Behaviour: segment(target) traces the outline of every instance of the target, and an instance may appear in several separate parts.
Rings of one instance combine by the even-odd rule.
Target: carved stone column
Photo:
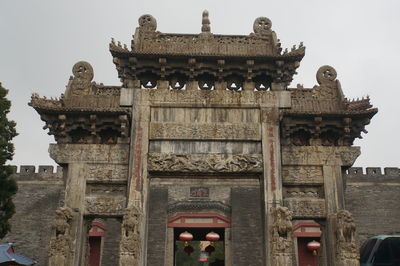
[[[142,240],[140,227],[142,220],[142,214],[140,210],[136,207],[132,206],[132,207],[126,209],[123,219],[121,230],[120,252],[120,256],[119,265],[123,266],[125,265],[138,266],[143,264],[140,264],[140,259],[142,256]]]
[[[128,209],[134,209],[141,213],[140,217],[146,217],[147,207],[147,202],[148,182],[147,177],[148,173],[147,168],[147,157],[149,141],[148,134],[150,111],[149,102],[141,98],[143,90],[135,89],[133,94],[132,117],[132,125],[130,149],[129,166],[128,191],[128,198],[127,203]],[[143,251],[146,250],[146,223],[146,219],[139,219],[135,230],[139,233],[134,235],[135,239],[137,243],[135,247],[136,251],[129,252],[125,252],[122,259],[120,261],[120,265],[145,265],[146,256]],[[124,264],[123,261],[128,261],[133,264]]]
[[[262,120],[262,145],[264,169],[264,194],[266,222],[265,226],[266,236],[265,246],[266,265],[274,265],[272,259],[273,255],[272,252],[273,238],[272,231],[273,218],[271,215],[270,209],[282,205],[282,185],[280,175],[281,167],[281,163],[279,129],[279,108],[264,108],[262,111],[263,122]]]

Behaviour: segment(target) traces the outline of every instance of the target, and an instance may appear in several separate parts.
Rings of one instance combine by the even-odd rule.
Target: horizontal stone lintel
[[[115,216],[122,216],[125,210],[126,204],[126,197],[120,196],[87,196],[85,199],[85,215],[92,215]]]
[[[185,104],[190,104],[187,106],[212,107],[246,107],[244,106],[251,107],[282,108],[291,108],[291,99],[289,91],[240,91],[218,90],[149,90],[141,89],[140,92],[141,102],[143,103],[147,102],[150,106],[163,106],[167,105],[172,106],[181,106]]]
[[[226,123],[193,123],[189,124],[181,123],[156,123],[152,122],[150,125],[150,139],[166,139],[199,140],[255,140],[253,141],[261,140],[261,129],[260,124],[250,123],[242,123],[238,124]]]
[[[129,160],[129,144],[109,144],[111,145],[103,144],[50,144],[49,150],[50,156],[53,159],[58,163],[97,163],[120,164],[127,164]]]
[[[352,165],[360,154],[360,147],[336,146],[283,146],[282,149],[282,165],[315,165],[346,166],[348,167]]]

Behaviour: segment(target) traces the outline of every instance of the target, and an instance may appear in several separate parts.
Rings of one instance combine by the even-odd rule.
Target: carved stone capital
[[[262,156],[257,154],[245,155],[208,154],[173,154],[151,153],[148,156],[148,169],[152,172],[169,172],[198,173],[242,173],[244,172],[255,173],[263,171]]]

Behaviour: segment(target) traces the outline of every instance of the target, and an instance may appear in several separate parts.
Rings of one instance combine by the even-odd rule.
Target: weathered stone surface
[[[259,155],[237,155],[215,154],[204,155],[202,154],[170,154],[150,153],[148,156],[148,170],[154,172],[178,172],[191,173],[195,172],[202,173],[213,173],[218,172],[222,173],[237,172],[250,172],[248,173],[262,172],[262,157]]]
[[[129,151],[129,145],[123,144],[104,145],[92,144],[51,144],[49,150],[50,156],[58,163],[72,163],[76,162],[81,163],[113,163],[115,164],[128,163]]]
[[[88,164],[87,169],[87,174],[86,179],[89,181],[101,181],[105,182],[108,181],[125,181],[126,183],[128,176],[128,165],[118,164]]]
[[[360,147],[332,146],[327,147],[323,146],[282,146],[282,164],[285,165],[334,165],[351,166],[360,154]]]
[[[294,214],[292,214],[294,218],[322,218],[326,217],[325,199],[317,199],[310,197],[308,198],[290,198],[284,199],[284,206],[288,207],[290,211]]]
[[[85,213],[93,215],[107,215],[118,216],[122,215],[126,205],[126,197],[120,196],[90,196],[86,197],[85,202]]]
[[[322,168],[318,166],[286,166],[282,167],[282,175],[283,183],[286,184],[296,185],[317,184],[322,184],[323,182],[323,175]]]

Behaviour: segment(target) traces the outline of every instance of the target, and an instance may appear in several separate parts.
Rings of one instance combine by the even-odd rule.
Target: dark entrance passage
[[[174,265],[177,266],[225,266],[225,228],[174,228]],[[189,254],[185,251],[185,246],[185,242],[180,240],[179,237],[180,234],[187,231],[193,235],[193,240],[187,243],[186,244],[193,247],[193,252]],[[212,243],[206,240],[206,235],[211,232],[217,233],[221,238],[217,241]],[[211,244],[215,249],[211,254],[207,253],[208,248]]]

